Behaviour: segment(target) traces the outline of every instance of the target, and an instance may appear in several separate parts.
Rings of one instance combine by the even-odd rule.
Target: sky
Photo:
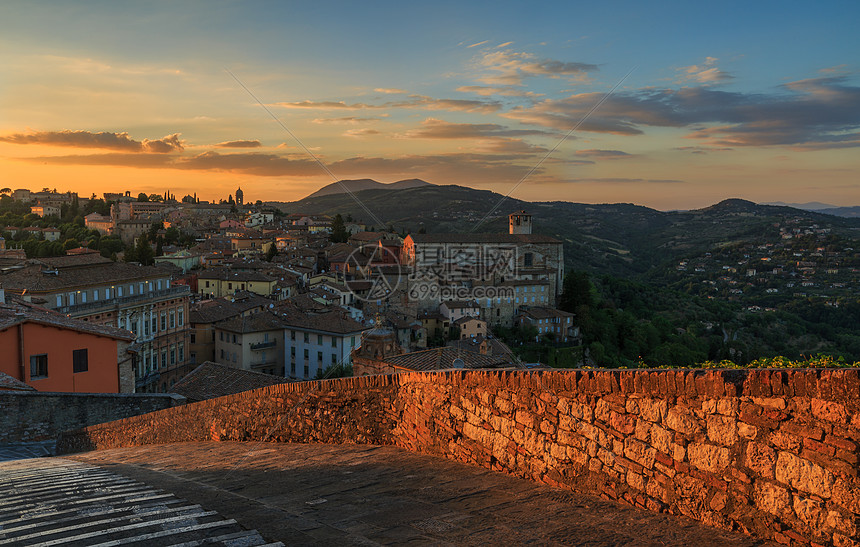
[[[860,204],[860,2],[420,2],[287,2],[238,1],[128,2],[5,0],[0,5],[0,187],[70,190],[85,196],[120,191],[191,194],[207,200],[221,200],[241,186],[247,201],[296,200],[335,180],[367,178],[388,182],[414,178],[491,190],[523,200],[639,204],[663,210],[699,208],[733,197],[760,202],[822,202],[842,206]]]

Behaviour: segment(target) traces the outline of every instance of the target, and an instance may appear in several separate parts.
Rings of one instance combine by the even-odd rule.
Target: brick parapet
[[[453,371],[365,377],[275,386],[88,428],[64,435],[59,446],[64,451],[207,439],[216,440],[391,444],[422,453],[434,454],[564,488],[573,488],[655,511],[688,516],[714,526],[737,530],[786,544],[858,545],[857,525],[860,514],[857,447],[860,442],[860,377],[857,369],[771,370],[629,370],[523,371]]]

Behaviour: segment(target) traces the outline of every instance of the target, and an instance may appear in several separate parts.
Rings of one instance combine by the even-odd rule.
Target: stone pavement
[[[247,529],[257,529],[265,538],[291,545],[509,545],[520,544],[602,546],[700,546],[711,545],[740,546],[769,545],[764,541],[712,528],[682,517],[657,514],[439,458],[412,453],[397,448],[360,445],[278,444],[200,442],[95,451],[67,457],[155,486],[235,520]]]
[[[128,544],[149,545],[221,545],[227,547],[250,547],[268,544],[256,530],[244,530],[235,520],[223,518],[215,512],[184,501],[173,495],[91,465],[60,458],[29,458],[0,463],[0,546],[55,545],[108,547]]]

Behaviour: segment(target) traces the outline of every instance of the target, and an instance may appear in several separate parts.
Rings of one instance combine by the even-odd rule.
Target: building
[[[284,312],[281,307],[281,319],[285,325],[285,350],[286,376],[295,379],[312,379],[330,366],[341,364],[345,366],[351,366],[351,350],[362,343],[362,336],[369,328],[349,317],[344,310],[337,309],[317,314],[310,314],[299,312]]]
[[[112,234],[114,227],[114,220],[109,216],[102,215],[98,213],[94,212],[84,216],[85,225],[87,229],[99,231],[102,234]]]
[[[453,325],[459,330],[459,339],[482,337],[485,337],[487,333],[487,322],[475,317],[465,316],[453,321]]]
[[[543,336],[548,336],[558,343],[579,343],[580,339],[579,327],[573,324],[574,314],[553,308],[541,307],[528,307],[520,310],[516,318],[517,326],[531,326],[537,329],[536,342]]]
[[[28,189],[16,189],[11,193],[13,201],[27,202],[31,200],[31,191]]]
[[[237,207],[242,207],[244,203],[244,194],[240,187],[236,191],[235,196],[235,200]]]
[[[236,368],[284,377],[285,349],[285,324],[277,314],[268,310],[242,315],[218,322],[214,326],[215,338],[215,362]]]
[[[45,240],[50,241],[55,241],[59,240],[61,233],[59,229],[51,227],[47,227],[43,229],[42,228],[42,232]]]
[[[263,296],[269,296],[275,292],[276,279],[260,272],[252,271],[236,271],[226,268],[213,268],[201,271],[198,276],[198,292],[201,296],[211,298],[218,298],[231,295],[237,291],[248,291]]]
[[[190,371],[187,355],[189,332],[187,322],[190,291],[187,286],[171,286],[170,275],[158,267],[110,261],[97,254],[81,254],[32,260],[22,267],[8,271],[0,276],[0,283],[9,292],[13,292],[55,311],[93,324],[111,326],[132,331],[135,337],[133,364],[136,376],[136,391],[155,392],[166,392],[170,385]]]
[[[7,299],[0,288],[0,346],[2,353],[0,360],[0,372],[5,374],[39,391],[54,392],[105,393],[134,392],[133,360],[128,350],[135,337],[130,331],[74,319],[18,299]]]
[[[245,291],[241,291],[233,295],[216,299],[200,301],[192,305],[190,309],[190,363],[195,364],[207,361],[215,361],[215,351],[216,341],[215,324],[239,316],[244,316],[267,309],[272,302],[267,298]]]
[[[364,355],[367,350],[358,349],[354,357],[354,375],[359,376],[379,374],[390,374],[419,371],[421,372],[451,369],[503,369],[516,368],[509,361],[501,357],[466,351],[460,351],[456,348],[446,347],[441,347],[414,352],[373,357]]]
[[[510,214],[509,217],[509,234],[532,234],[532,219],[531,215],[526,213],[523,209],[522,211]]]
[[[61,212],[60,207],[52,205],[35,205],[31,207],[31,213],[37,215],[41,217],[52,216],[59,216]]]

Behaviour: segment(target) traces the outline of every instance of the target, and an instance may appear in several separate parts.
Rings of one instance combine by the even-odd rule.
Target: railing
[[[173,287],[131,295],[106,299],[84,303],[77,303],[73,305],[62,306],[53,308],[56,312],[67,314],[78,314],[86,311],[90,312],[104,308],[118,308],[126,304],[132,304],[138,302],[144,302],[149,299],[162,297],[173,296],[190,295],[190,287],[185,285],[180,285]]]
[[[250,344],[250,349],[253,351],[257,351],[266,349],[274,347],[277,345],[277,341],[265,341],[267,342],[262,342],[254,344]]]

